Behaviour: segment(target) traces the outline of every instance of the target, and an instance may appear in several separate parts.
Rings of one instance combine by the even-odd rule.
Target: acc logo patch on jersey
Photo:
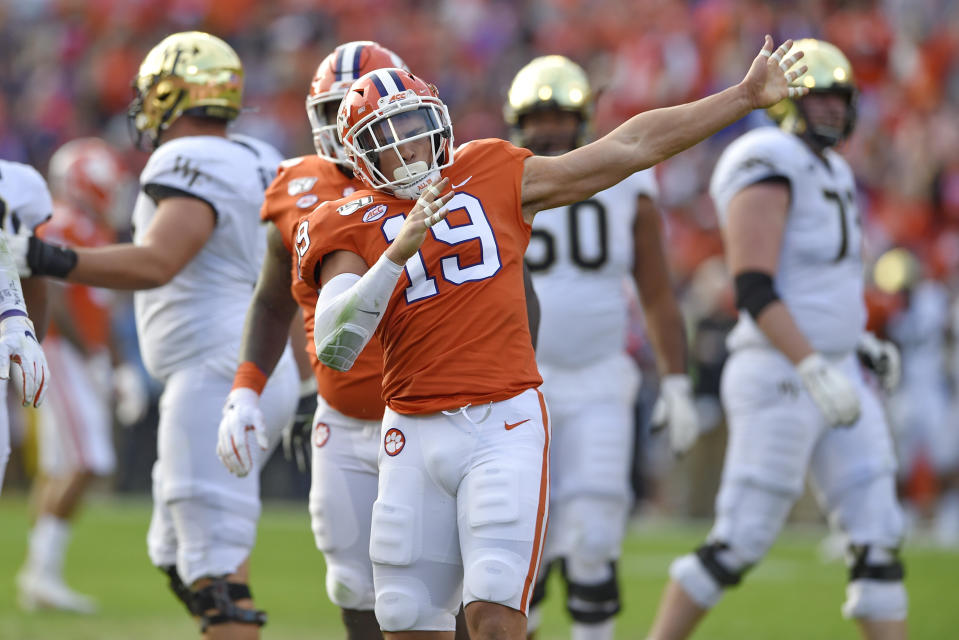
[[[318,179],[318,177],[302,177],[293,179],[289,182],[287,192],[288,190],[288,195],[293,196],[309,191],[314,186]]]
[[[399,429],[391,428],[386,433],[384,439],[384,447],[388,456],[395,456],[401,452],[405,445],[405,437]]]
[[[363,222],[372,222],[378,220],[384,216],[388,208],[386,204],[379,204],[368,209],[364,214],[362,218]]]
[[[314,426],[313,443],[316,448],[321,448],[326,444],[330,436],[330,428],[326,423],[320,422]]]
[[[308,208],[314,205],[318,202],[319,198],[316,194],[309,194],[303,196],[297,200],[296,205],[299,208]]]
[[[337,208],[337,213],[342,216],[346,216],[351,214],[362,207],[371,204],[373,201],[373,195],[368,195],[356,200],[348,203]]]

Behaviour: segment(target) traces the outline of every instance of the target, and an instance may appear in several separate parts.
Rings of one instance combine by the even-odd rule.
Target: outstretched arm
[[[805,88],[789,87],[790,83],[805,72],[806,66],[787,72],[803,55],[800,50],[785,58],[793,42],[789,39],[773,53],[773,40],[767,34],[765,44],[754,60],[745,78],[738,85],[694,102],[645,112],[631,118],[601,139],[560,156],[532,156],[525,161],[522,186],[523,217],[530,223],[536,212],[577,202],[620,182],[631,174],[654,165],[701,141],[745,116],[754,109],[768,107],[787,97],[800,97],[809,91]]]
[[[214,230],[215,214],[209,205],[195,197],[167,197],[161,200],[146,232],[138,244],[125,243],[93,248],[62,248],[45,242],[34,236],[13,236],[11,248],[16,257],[22,275],[51,276],[82,284],[107,288],[138,290],[159,287],[169,282],[203,247]]]

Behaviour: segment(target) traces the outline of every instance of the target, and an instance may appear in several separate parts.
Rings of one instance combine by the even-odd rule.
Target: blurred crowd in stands
[[[597,95],[594,134],[601,135],[635,112],[691,100],[739,81],[769,32],[777,40],[815,36],[836,43],[852,61],[859,90],[857,127],[843,151],[857,173],[868,266],[892,247],[903,247],[918,259],[918,269],[892,289],[870,288],[871,327],[898,340],[905,351],[906,375],[940,391],[947,431],[959,432],[959,359],[948,356],[954,334],[959,334],[959,39],[959,4],[952,0],[393,0],[231,0],[0,0],[0,157],[31,163],[43,173],[50,155],[63,142],[79,136],[100,136],[125,149],[132,172],[138,172],[147,155],[130,148],[125,114],[136,66],[150,46],[172,31],[196,28],[218,34],[234,46],[245,64],[247,113],[236,128],[271,141],[288,157],[313,152],[303,103],[315,66],[338,42],[372,38],[400,53],[413,72],[436,84],[451,111],[457,141],[509,135],[501,117],[505,92],[515,72],[535,55],[561,53],[585,66]],[[705,412],[720,417],[708,398],[716,392],[724,352],[722,336],[735,317],[715,214],[706,187],[718,152],[744,129],[767,123],[759,112],[657,168],[675,281],[682,294]],[[922,375],[907,353],[924,346],[927,356]],[[645,347],[639,327],[634,345],[641,360]],[[935,289],[932,297],[913,293]],[[893,413],[916,413],[892,406]]]

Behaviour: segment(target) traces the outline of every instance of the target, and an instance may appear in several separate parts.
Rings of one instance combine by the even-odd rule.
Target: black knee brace
[[[567,584],[567,608],[572,618],[579,623],[590,624],[596,624],[606,621],[620,612],[621,608],[618,583],[616,562],[612,561],[610,565],[611,574],[610,578],[602,583],[590,585],[585,585],[571,582],[563,564],[563,577]]]
[[[267,616],[264,611],[237,607],[234,601],[252,598],[251,592],[247,584],[227,582],[224,576],[213,578],[210,584],[193,592],[194,611],[200,618],[201,632],[205,632],[209,626],[232,622],[262,626],[267,623]],[[212,610],[211,614],[206,612]]]
[[[169,586],[174,595],[184,604],[188,612],[191,616],[196,615],[193,604],[194,600],[193,593],[182,581],[174,564],[157,567],[169,577]]]
[[[890,549],[882,549],[891,559],[882,563],[870,562],[870,551],[871,545],[858,545],[850,544],[849,549],[849,582],[859,579],[864,579],[889,582],[903,581],[905,573],[904,567],[898,556],[898,548]]]
[[[718,556],[721,552],[729,550],[729,546],[724,542],[718,541],[714,542],[707,542],[696,549],[695,553],[704,568],[722,588],[737,586],[745,573],[751,567],[747,566],[740,570],[732,570],[723,565]]]

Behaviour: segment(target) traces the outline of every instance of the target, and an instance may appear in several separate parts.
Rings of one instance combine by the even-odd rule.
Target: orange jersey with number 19
[[[449,203],[450,216],[431,228],[420,250],[408,262],[376,332],[385,351],[383,393],[388,407],[401,414],[425,414],[475,404],[508,399],[541,384],[530,337],[523,280],[523,258],[532,230],[522,217],[521,185],[524,162],[531,153],[498,139],[473,141],[457,149],[454,164],[443,171],[456,194]],[[399,232],[414,202],[377,191],[366,190],[335,202],[326,202],[301,221],[297,237],[301,279],[315,289],[323,257],[334,251],[344,250],[356,253],[372,266]]]
[[[318,297],[316,288],[308,285],[299,278],[296,259],[294,258],[291,293],[302,309],[307,339],[307,350],[317,382],[319,393],[331,407],[348,416],[364,420],[378,420],[382,418],[384,405],[381,395],[383,355],[382,349],[377,339],[371,340],[349,372],[340,372],[324,366],[317,359],[313,346],[315,305]],[[319,202],[338,199],[353,193],[362,183],[343,174],[336,165],[317,156],[313,155],[288,160],[281,164],[276,178],[266,192],[260,218],[276,225],[288,250],[294,255],[294,236],[299,218]]]

